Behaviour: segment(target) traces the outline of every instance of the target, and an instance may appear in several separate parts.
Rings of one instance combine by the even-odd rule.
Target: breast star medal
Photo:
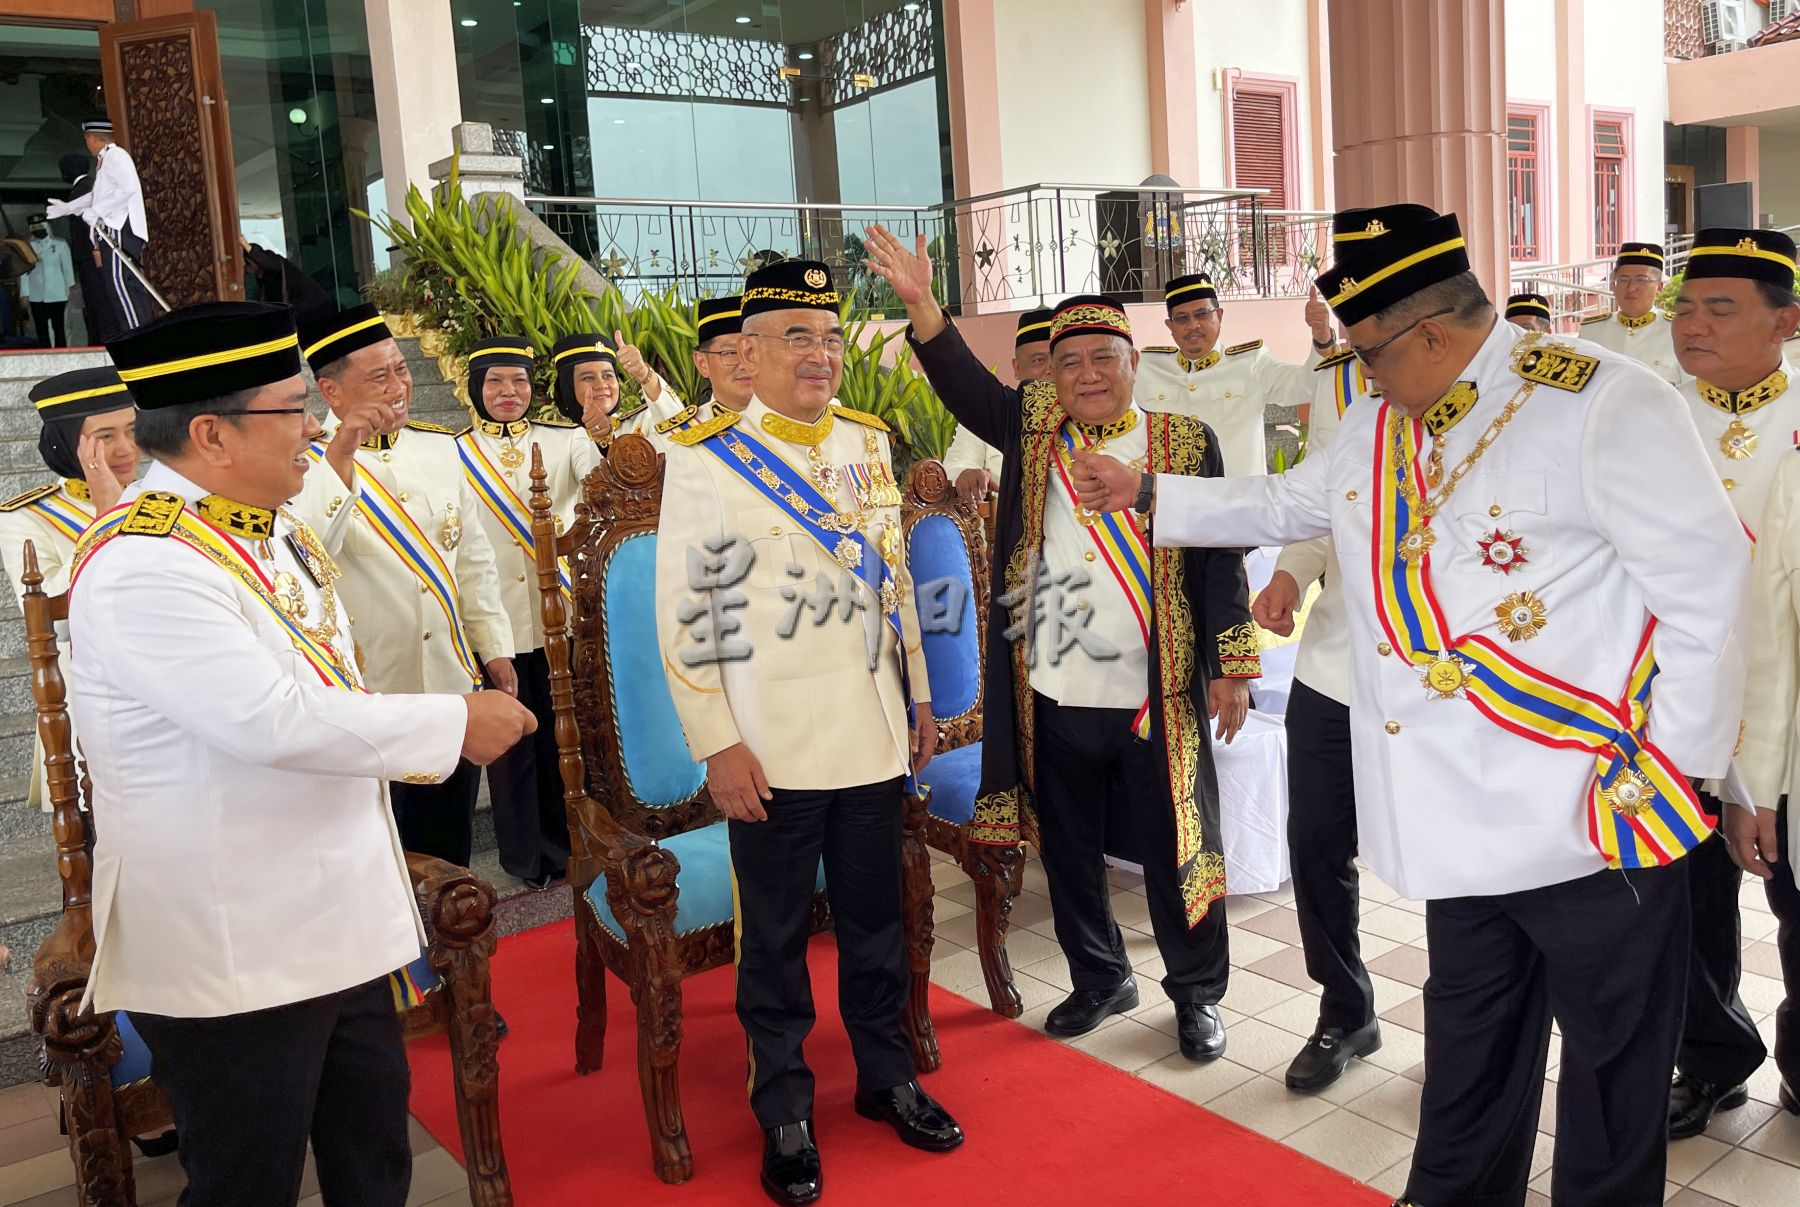
[[[1629,819],[1634,819],[1652,807],[1657,797],[1656,790],[1647,777],[1634,768],[1628,767],[1621,770],[1610,785],[1600,790],[1601,798],[1614,813]]]
[[[1510,641],[1519,642],[1533,639],[1547,623],[1547,611],[1541,599],[1531,591],[1527,590],[1508,595],[1493,609],[1501,631]]]
[[[1510,530],[1495,529],[1491,534],[1478,540],[1482,564],[1497,572],[1508,574],[1528,561],[1526,545]]]
[[[848,536],[843,536],[833,549],[833,557],[844,569],[857,569],[862,563],[862,546]]]
[[[1419,563],[1434,545],[1438,535],[1428,527],[1420,525],[1409,529],[1402,538],[1399,547],[1399,553],[1410,563]]]
[[[299,579],[290,572],[284,570],[276,573],[273,580],[273,595],[283,614],[296,621],[303,620],[307,615],[309,609]]]
[[[454,550],[459,545],[462,534],[462,524],[456,504],[446,505],[445,515],[440,532],[440,543],[445,550]]]
[[[508,469],[516,469],[524,464],[526,458],[522,450],[513,441],[509,440],[503,445],[500,455],[500,459],[502,466]]]
[[[1759,436],[1738,418],[1734,417],[1719,439],[1719,447],[1724,456],[1732,460],[1743,460],[1748,458],[1756,451]]]
[[[1446,650],[1435,656],[1432,661],[1419,669],[1421,683],[1434,697],[1439,699],[1464,698],[1471,666],[1466,660]]]

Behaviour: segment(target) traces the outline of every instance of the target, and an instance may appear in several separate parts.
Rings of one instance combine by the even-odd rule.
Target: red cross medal
[[[1527,562],[1527,547],[1513,532],[1496,529],[1489,535],[1480,539],[1478,543],[1483,565],[1506,575]]]

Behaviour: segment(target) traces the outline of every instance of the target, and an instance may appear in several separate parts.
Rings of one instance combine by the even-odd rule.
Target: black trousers
[[[1641,1207],[1662,1201],[1667,1151],[1668,1071],[1679,1041],[1689,935],[1687,871],[1679,863],[1661,868],[1602,873],[1519,893],[1429,901],[1426,916],[1431,971],[1424,990],[1426,1073],[1407,1197],[1427,1207],[1518,1207],[1525,1202],[1553,1017],[1562,1032],[1551,1199],[1560,1207]]]
[[[30,307],[39,346],[49,348],[68,348],[68,338],[65,314],[66,302],[47,302],[31,301]]]
[[[1754,1021],[1739,996],[1742,968],[1742,944],[1739,897],[1743,874],[1731,858],[1723,836],[1715,833],[1681,861],[1687,868],[1692,914],[1692,939],[1687,979],[1686,1012],[1676,1069],[1689,1077],[1730,1087],[1743,1082],[1760,1067],[1768,1052]],[[1702,802],[1716,815],[1731,807],[1704,793]]]
[[[86,340],[89,345],[97,345],[118,329],[118,320],[113,316],[116,309],[109,280],[100,266],[95,264],[91,256],[76,255],[74,267],[76,278],[81,290],[83,315],[86,327]]]
[[[547,661],[543,649],[518,653],[513,659],[518,681],[518,698],[538,718],[537,730],[487,767],[490,798],[502,868],[523,880],[563,874],[570,855],[570,837],[564,802]]]
[[[439,784],[425,785],[389,782],[389,795],[404,850],[443,859],[466,868],[472,859],[473,823],[480,782],[480,767],[461,759],[454,772]]]
[[[312,1143],[321,1196],[332,1207],[401,1207],[407,1198],[412,1166],[407,1120],[410,1075],[389,982],[384,978],[338,993],[252,1013],[200,1019],[132,1013],[132,1019],[152,1054],[156,1080],[170,1100],[188,1184],[179,1201],[182,1207],[292,1207],[299,1200],[308,1142]]]
[[[137,276],[123,263],[111,247],[96,236],[95,243],[101,252],[103,277],[112,300],[111,316],[117,328],[105,338],[112,338],[130,331],[154,319],[156,311],[149,293]],[[146,241],[126,231],[114,233],[114,239],[129,257],[142,270]]]
[[[1783,796],[1778,817],[1780,863],[1772,880],[1765,882],[1765,895],[1778,923],[1776,939],[1786,992],[1784,999],[1775,1014],[1775,1061],[1782,1076],[1792,1091],[1800,1094],[1800,889],[1795,882],[1793,861],[1796,855],[1789,841],[1789,799]]]
[[[1374,989],[1360,953],[1359,922],[1359,874],[1355,865],[1358,839],[1348,707],[1295,680],[1287,707],[1289,809],[1287,835],[1298,922],[1308,975],[1322,986],[1319,1023],[1351,1031],[1375,1019]]]
[[[803,1044],[816,1019],[806,961],[809,916],[821,857],[838,948],[840,1012],[851,1043],[860,1089],[884,1090],[912,1081],[915,1073],[904,1015],[909,983],[903,939],[901,853],[902,789],[900,778],[837,790],[804,791],[774,788],[762,822],[728,821],[737,922],[736,1009],[748,1039],[750,1105],[760,1127],[769,1128],[812,1118],[815,1080],[803,1057]]]
[[[1161,745],[1138,740],[1131,730],[1132,710],[1067,707],[1036,693],[1036,804],[1054,925],[1076,990],[1102,992],[1118,987],[1133,972],[1111,906],[1104,856],[1108,848],[1142,864],[1153,932],[1166,969],[1161,984],[1172,1002],[1215,1004],[1224,996],[1230,969],[1224,900],[1214,901],[1197,927],[1188,927],[1175,865],[1176,838]]]

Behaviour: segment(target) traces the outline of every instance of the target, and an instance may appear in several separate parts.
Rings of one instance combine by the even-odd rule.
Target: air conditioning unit
[[[1740,49],[1746,36],[1746,22],[1741,0],[1703,0],[1701,7],[1702,41],[1718,53],[1726,43],[1737,43]]]
[[[1786,19],[1800,11],[1800,0],[1768,0],[1768,23],[1772,25]]]

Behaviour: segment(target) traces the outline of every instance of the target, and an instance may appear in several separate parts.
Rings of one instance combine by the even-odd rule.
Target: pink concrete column
[[[1334,210],[1334,185],[1333,158],[1329,150],[1326,132],[1332,130],[1330,40],[1324,0],[1308,0],[1309,84],[1312,161],[1312,182],[1311,209]]]
[[[1726,127],[1726,179],[1732,182],[1749,182],[1751,186],[1752,225],[1759,221],[1760,209],[1759,171],[1760,151],[1759,128],[1753,125]]]
[[[952,140],[953,178],[956,196],[969,197],[995,192],[1003,188],[994,0],[945,0],[944,11],[947,92]]]
[[[1195,36],[1194,5],[1170,0],[1144,0],[1152,172],[1167,175],[1187,187],[1199,187],[1198,107],[1194,63]]]
[[[1595,215],[1592,157],[1593,136],[1585,95],[1585,53],[1584,0],[1560,0],[1555,6],[1555,38],[1556,92],[1552,144],[1561,204],[1554,204],[1559,262],[1578,262],[1593,258]]]
[[[1335,0],[1328,5],[1336,202],[1341,207],[1417,202],[1459,214],[1476,272],[1492,296],[1504,298],[1508,284],[1504,159],[1505,90],[1504,0]]]

